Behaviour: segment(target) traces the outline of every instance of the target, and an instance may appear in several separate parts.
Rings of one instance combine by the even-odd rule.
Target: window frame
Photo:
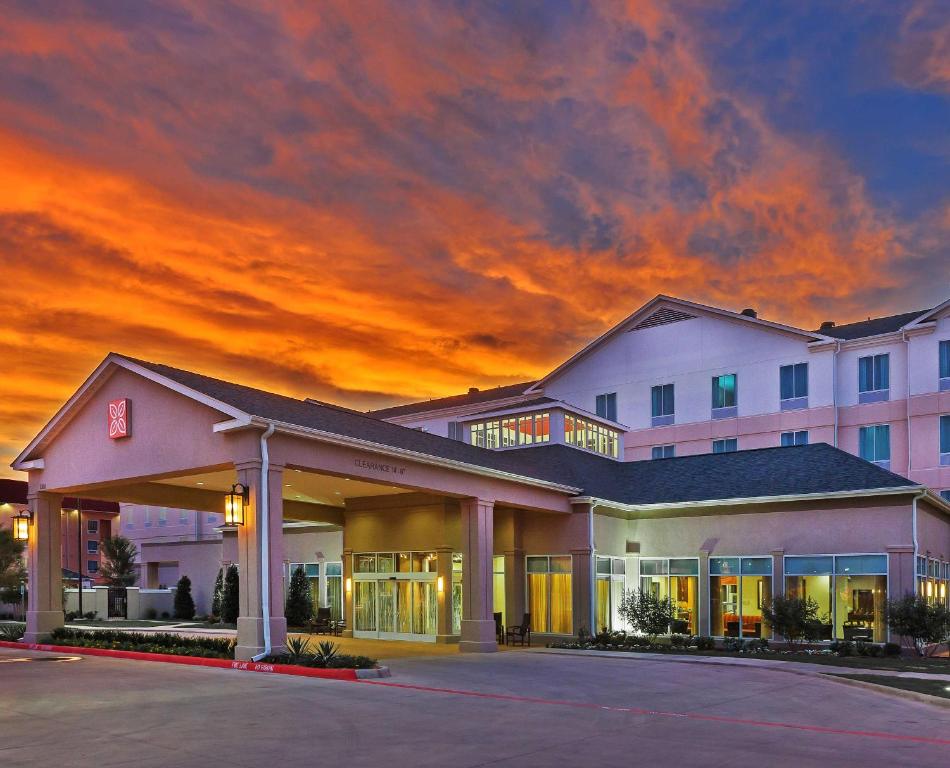
[[[791,430],[780,433],[780,443],[781,447],[789,447],[809,444],[809,430]],[[791,435],[791,442],[786,443],[786,438]],[[799,435],[804,435],[804,439],[799,442]]]
[[[889,353],[878,353],[870,355],[866,355],[858,358],[858,404],[881,402],[889,400],[890,386],[889,388],[890,378]],[[863,367],[866,362],[869,367],[870,388],[864,388],[865,373]],[[879,366],[880,360],[884,363]]]
[[[939,391],[950,391],[950,339],[946,339],[938,341],[938,387]]]
[[[871,463],[886,469],[890,469],[891,451],[890,424],[888,422],[879,424],[863,425],[859,427],[858,440],[858,455],[863,459]],[[866,456],[864,451],[866,430],[874,430],[874,448],[873,452],[874,458],[870,458]],[[878,454],[879,446],[878,441],[882,430],[886,436],[887,442],[887,454],[886,458],[879,458]]]
[[[712,442],[712,454],[718,454],[729,453],[738,451],[738,441],[737,437],[733,437],[729,438],[724,438],[714,439]],[[722,450],[716,450],[716,444],[722,444]],[[734,444],[731,449],[727,448],[729,443]]]
[[[615,391],[596,395],[595,400],[595,412],[598,417],[611,421],[617,422],[617,393]]]
[[[675,423],[675,383],[668,383],[651,386],[651,426],[665,426]]]
[[[809,385],[809,371],[807,362],[801,362],[779,366],[780,411],[803,409],[808,407]],[[791,391],[786,397],[785,376],[785,371],[789,371]],[[803,383],[803,392],[799,387],[799,374],[800,370],[804,370]]]
[[[663,445],[651,446],[651,460],[654,460],[670,458],[675,458],[675,444],[661,444]],[[660,455],[657,455],[657,451],[659,451]]]
[[[939,460],[940,466],[950,466],[950,414],[943,414],[939,416],[938,425],[938,440]]]
[[[731,418],[738,416],[738,374],[734,372],[712,376],[711,411],[711,419],[717,419]],[[722,380],[732,377],[732,385],[731,390],[722,386]],[[731,398],[725,396],[731,391]],[[731,399],[731,403],[726,403]]]

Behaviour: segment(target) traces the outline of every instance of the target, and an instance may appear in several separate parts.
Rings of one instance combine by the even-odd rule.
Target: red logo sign
[[[124,438],[130,436],[130,428],[129,409],[130,403],[128,399],[124,398],[110,401],[108,405],[108,424],[109,438],[114,439]]]

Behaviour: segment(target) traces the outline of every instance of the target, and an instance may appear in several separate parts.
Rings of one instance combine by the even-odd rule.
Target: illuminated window
[[[605,426],[577,416],[565,414],[565,443],[607,456],[615,458],[619,457],[619,433],[615,430]]]
[[[469,425],[469,440],[472,445],[487,448],[504,448],[550,442],[550,413],[540,413],[508,416],[498,419]]]

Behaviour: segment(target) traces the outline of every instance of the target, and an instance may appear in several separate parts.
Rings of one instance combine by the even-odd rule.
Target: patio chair
[[[331,611],[329,607],[324,608],[317,608],[316,615],[309,621],[309,634],[334,634],[334,625],[331,619]]]
[[[503,644],[505,640],[505,634],[502,619],[502,612],[495,612],[493,615],[495,623],[496,635],[496,643]]]
[[[521,625],[508,626],[505,632],[506,644],[511,643],[518,642],[524,647],[526,638],[528,647],[531,645],[531,613],[525,613]]]

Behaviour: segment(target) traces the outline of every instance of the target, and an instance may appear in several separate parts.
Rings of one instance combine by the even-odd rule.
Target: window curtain
[[[550,575],[551,591],[551,633],[573,634],[572,611],[572,592],[571,588],[572,578],[570,573],[556,573]]]
[[[547,620],[549,603],[548,594],[548,574],[532,573],[528,575],[529,591],[529,609],[531,616],[531,628],[533,632],[547,632]]]
[[[605,628],[612,629],[610,618],[610,579],[604,578],[598,578],[596,581],[596,598],[595,623],[594,632],[598,632]]]

